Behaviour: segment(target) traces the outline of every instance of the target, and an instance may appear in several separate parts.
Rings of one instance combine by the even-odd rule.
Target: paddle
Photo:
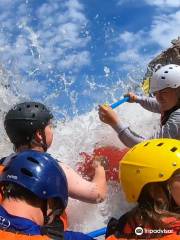
[[[129,97],[125,97],[121,99],[114,103],[109,106],[113,109],[117,107],[126,102],[129,102],[130,98]]]
[[[77,170],[83,177],[87,177],[92,178],[94,174],[94,171],[93,162],[96,157],[100,157],[100,156],[104,157],[105,162],[104,163],[106,171],[106,176],[107,180],[118,181],[118,173],[119,163],[121,159],[127,151],[129,149],[119,149],[112,146],[106,146],[94,149],[93,153],[90,154],[85,152],[81,152],[79,155],[84,159],[84,161],[80,163],[79,162],[77,166]],[[110,105],[111,108],[113,109],[119,106],[124,103],[129,101],[129,97],[125,97]]]
[[[83,177],[87,177],[90,179],[92,179],[94,175],[95,171],[93,164],[94,160],[100,157],[102,157],[102,161],[101,162],[104,167],[106,171],[106,179],[109,180],[118,182],[119,180],[119,175],[118,177],[119,171],[119,163],[122,158],[128,150],[127,148],[121,149],[119,149],[113,146],[102,146],[104,147],[95,148],[91,154],[85,152],[81,152],[79,155],[83,158],[83,162],[78,163],[77,166],[77,170]],[[113,109],[119,106],[124,103],[129,101],[129,97],[125,97],[110,105],[111,108]]]
[[[87,233],[87,235],[93,238],[98,237],[104,235],[105,235],[106,231],[107,228],[105,227],[91,232],[89,233]]]

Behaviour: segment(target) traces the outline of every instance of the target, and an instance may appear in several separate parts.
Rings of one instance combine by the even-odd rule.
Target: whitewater
[[[49,152],[50,153],[59,160],[68,164],[75,169],[78,162],[82,160],[78,153],[83,152],[91,153],[95,147],[110,145],[122,148],[125,146],[119,140],[115,131],[108,126],[100,122],[97,112],[97,108],[96,107],[90,111],[81,115],[77,115],[66,121],[57,120],[54,132],[54,140]],[[108,185],[108,194],[107,198],[103,203],[97,204],[91,204],[83,203],[77,200],[70,199],[67,210],[69,221],[69,228],[73,230],[88,232],[106,226],[107,222],[110,217],[118,217],[134,206],[127,203],[121,189],[121,187],[118,183],[110,182]],[[7,112],[10,107],[16,103],[30,98],[24,94],[18,94],[14,90],[13,85],[9,84],[9,75],[1,68],[0,75],[1,79],[0,92],[0,134],[0,157],[2,157],[12,153],[13,149],[12,145],[9,141],[4,130],[3,121],[5,112]],[[125,103],[116,109],[122,121],[129,124],[132,130],[134,130],[138,133],[146,136],[150,136],[153,130],[158,127],[159,115],[148,112],[137,104]],[[59,105],[59,112],[61,109]]]

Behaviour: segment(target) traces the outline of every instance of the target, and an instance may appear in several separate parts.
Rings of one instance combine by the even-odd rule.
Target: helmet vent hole
[[[35,159],[31,157],[28,157],[27,159],[32,162],[38,164],[40,163]]]
[[[145,147],[149,145],[149,142],[148,142],[143,146]]]
[[[166,73],[168,73],[168,71],[163,72]]]
[[[19,108],[18,111],[21,111],[21,108]]]
[[[174,152],[178,149],[175,147],[174,147],[169,151]]]
[[[36,104],[35,107],[36,108],[40,107]]]
[[[165,143],[160,143],[156,145],[159,147],[161,146]]]
[[[165,79],[164,75],[163,77],[162,75],[161,79]]]
[[[29,108],[30,108],[30,107],[29,103],[26,107]]]
[[[169,69],[173,69],[173,67],[169,67]]]
[[[31,172],[28,170],[24,168],[21,168],[21,172],[25,175],[30,177],[34,177],[33,176],[32,172]]]

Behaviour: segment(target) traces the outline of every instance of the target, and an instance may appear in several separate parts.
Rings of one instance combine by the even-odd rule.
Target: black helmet
[[[5,117],[4,124],[6,132],[12,143],[16,146],[20,146],[20,145],[29,143],[32,139],[34,135],[37,130],[44,130],[44,129],[47,125],[50,119],[54,118],[53,117],[52,113],[48,110],[44,104],[37,102],[26,102],[15,105],[12,109],[11,108],[8,112]]]

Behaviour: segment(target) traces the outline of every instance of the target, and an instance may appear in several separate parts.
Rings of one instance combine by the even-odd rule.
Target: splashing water
[[[55,132],[54,141],[50,151],[53,155],[75,168],[77,162],[81,160],[79,154],[81,152],[93,153],[92,152],[94,148],[100,146],[113,145],[120,148],[124,147],[122,143],[119,140],[115,132],[109,127],[99,121],[97,111],[94,110],[84,115],[81,115],[64,124],[59,123]],[[96,206],[89,204],[87,204],[72,200],[69,205],[68,211],[70,222],[70,228],[77,230],[91,231],[98,228],[103,227],[111,216],[118,217],[132,207],[131,205],[127,204],[122,193],[119,185],[114,183],[110,183],[108,189],[108,196],[105,202]],[[142,133],[148,137],[152,131],[157,125],[158,117],[156,115],[144,110],[136,104],[130,104],[126,103],[117,110],[121,117],[122,121],[130,124],[134,130],[140,134]],[[81,208],[81,216],[76,216]]]
[[[1,157],[10,154],[13,150],[4,130],[3,124],[4,114],[11,106],[18,102],[26,100],[36,100],[44,102],[51,108],[57,119],[57,127],[55,130],[54,140],[50,152],[53,156],[75,168],[76,164],[80,159],[79,152],[84,152],[91,153],[96,146],[113,145],[120,148],[124,147],[113,130],[100,122],[96,110],[96,106],[107,101],[111,103],[121,96],[124,91],[133,90],[139,91],[139,82],[135,80],[129,72],[126,80],[105,64],[102,68],[102,74],[95,76],[92,70],[87,74],[80,72],[85,66],[91,67],[91,62],[89,54],[86,48],[90,40],[89,32],[86,28],[88,24],[88,20],[83,14],[83,7],[78,0],[65,1],[67,3],[58,4],[58,1],[48,1],[36,8],[33,14],[29,1],[18,1],[19,8],[16,1],[13,2],[7,0],[10,8],[17,7],[17,21],[14,26],[12,18],[14,11],[7,10],[4,14],[1,22],[0,43],[1,58],[0,77],[1,81],[0,86],[0,153]],[[75,200],[71,200],[68,207],[68,212],[71,229],[87,232],[104,226],[111,216],[118,217],[128,209],[133,207],[127,204],[122,193],[119,185],[111,183],[109,185],[108,196],[105,202],[97,205],[87,204]],[[128,123],[137,133],[149,136],[152,131],[157,125],[158,115],[146,111],[136,104],[130,104],[126,103],[116,110],[122,121]],[[142,69],[138,68],[136,71],[136,79],[142,77]],[[61,15],[58,14],[62,7],[65,12]],[[98,14],[95,19],[99,19]]]
[[[57,121],[57,126],[54,135],[54,140],[49,152],[55,157],[75,168],[77,162],[81,160],[79,154],[81,151],[91,153],[95,147],[99,146],[112,145],[123,149],[123,145],[119,140],[115,132],[108,126],[100,122],[97,112],[95,109],[88,113],[74,117],[72,120],[61,121]],[[131,206],[127,204],[124,198],[119,185],[111,183],[109,185],[108,196],[105,202],[97,205],[83,203],[76,200],[70,200],[68,210],[70,229],[88,232],[104,226],[111,216],[118,217],[123,213],[127,211]],[[142,133],[148,136],[157,125],[157,115],[151,113],[143,109],[136,104],[130,104],[126,103],[116,110],[121,118],[123,122],[129,123],[133,130],[141,134]],[[8,75],[2,70],[0,73],[4,83],[0,85],[1,99],[0,105],[1,109],[1,140],[0,149],[1,157],[5,156],[13,151],[4,131],[3,126],[3,114],[16,102],[22,101],[23,98],[15,95],[10,87],[7,87],[8,83]],[[81,209],[81,216],[77,215],[77,211],[79,214],[79,209]]]

